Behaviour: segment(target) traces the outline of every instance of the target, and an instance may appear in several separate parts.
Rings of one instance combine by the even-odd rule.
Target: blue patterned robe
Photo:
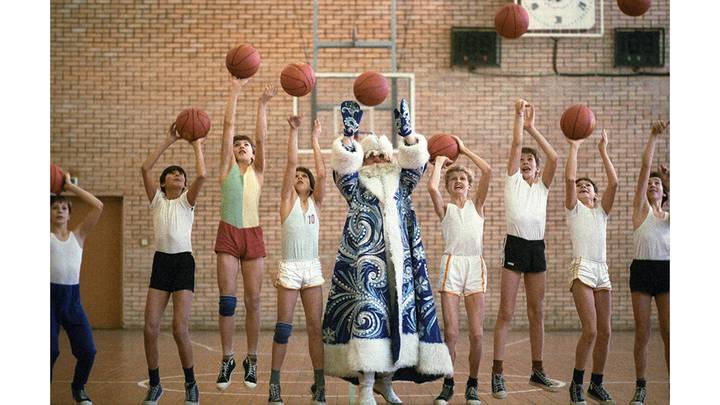
[[[334,270],[323,322],[323,337],[325,356],[325,373],[355,382],[359,371],[394,372],[393,379],[422,382],[453,374],[448,350],[442,340],[427,270],[426,258],[420,235],[420,229],[412,206],[411,195],[426,167],[428,156],[426,139],[421,135],[417,135],[417,144],[408,146],[400,142],[397,162],[362,167],[363,153],[361,145],[353,141],[354,152],[344,148],[339,137],[334,141],[332,163],[335,182],[349,206]]]

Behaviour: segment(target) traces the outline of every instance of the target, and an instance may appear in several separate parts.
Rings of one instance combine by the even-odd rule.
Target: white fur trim
[[[401,168],[408,169],[418,169],[425,165],[428,161],[430,156],[427,147],[427,139],[422,135],[417,133],[414,134],[418,141],[412,145],[406,145],[404,140],[398,143],[398,150],[397,161]]]
[[[382,135],[378,136],[374,134],[369,134],[364,137],[360,142],[363,148],[364,153],[371,151],[377,151],[383,153],[391,159],[393,155],[393,149],[392,144],[387,137],[388,136]]]
[[[352,339],[346,344],[324,344],[324,365],[326,374],[338,377],[358,377],[360,371],[388,373],[407,367],[415,367],[419,373],[437,375],[452,375],[453,370],[447,347],[442,343],[431,344],[419,342],[417,334],[406,334],[401,336],[401,345],[402,349],[397,363],[392,365],[391,343],[389,338],[381,339]]]
[[[341,175],[353,173],[359,170],[363,162],[363,149],[360,143],[354,140],[351,141],[355,148],[355,152],[351,152],[345,149],[342,142],[344,137],[340,136],[333,141],[332,146],[331,166],[334,171]]]

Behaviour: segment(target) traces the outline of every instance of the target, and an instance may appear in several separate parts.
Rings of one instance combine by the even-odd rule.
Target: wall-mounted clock
[[[525,8],[529,16],[529,29],[526,35],[533,36],[600,36],[604,33],[603,14],[603,0],[515,0],[515,2]]]

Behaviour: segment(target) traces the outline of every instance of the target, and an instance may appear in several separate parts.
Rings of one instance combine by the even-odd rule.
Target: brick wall
[[[213,126],[205,148],[209,180],[199,199],[192,239],[197,266],[196,293],[191,319],[193,328],[217,328],[217,291],[213,247],[219,212],[218,158],[228,78],[223,59],[227,50],[242,43],[253,43],[262,55],[263,65],[238,101],[237,132],[249,134],[253,130],[256,100],[265,82],[279,83],[279,73],[287,62],[312,58],[312,3],[308,1],[215,1],[208,5],[193,1],[51,1],[51,92],[52,160],[70,169],[87,189],[98,195],[123,196],[123,219],[123,316],[125,327],[141,327],[153,251],[153,230],[139,169],[148,152],[159,142],[179,110],[194,104],[209,113]],[[502,244],[505,231],[502,190],[513,117],[513,99],[522,96],[537,106],[537,125],[561,155],[560,167],[550,194],[546,233],[549,272],[546,299],[546,324],[548,329],[578,328],[579,323],[566,280],[571,248],[564,218],[562,172],[568,148],[559,130],[559,117],[566,106],[580,101],[591,105],[601,128],[607,128],[610,138],[609,149],[619,175],[620,186],[609,222],[607,251],[614,290],[614,328],[633,327],[628,278],[632,255],[631,204],[641,153],[651,119],[669,115],[669,76],[600,77],[552,76],[552,39],[530,38],[502,42],[502,67],[472,71],[450,67],[450,29],[454,26],[491,27],[495,9],[506,1],[462,1],[398,0],[398,70],[416,74],[416,130],[421,133],[448,132],[462,137],[467,145],[489,161],[495,170],[486,207],[485,256],[490,272],[486,306],[486,327],[492,327],[498,304]],[[262,297],[263,326],[271,327],[275,320],[275,293],[268,275],[277,268],[280,249],[278,193],[284,161],[287,116],[292,110],[292,97],[282,93],[270,102],[269,115],[268,173],[261,202],[261,217],[268,253]],[[613,68],[613,29],[619,27],[664,27],[669,40],[669,2],[657,0],[644,18],[622,16],[612,0],[605,3],[606,36],[592,39],[564,38],[558,42],[558,71],[563,72],[631,73],[630,69]],[[353,24],[361,40],[389,39],[389,1],[358,0],[345,3],[322,1],[320,8],[320,39],[348,41]],[[318,71],[359,72],[368,69],[384,71],[391,67],[387,50],[321,50]],[[329,281],[346,208],[334,185],[328,184],[328,198],[321,216],[321,256],[325,277]],[[414,197],[435,284],[443,241],[424,186],[427,176]],[[594,139],[585,143],[579,157],[579,174],[592,176],[603,190],[605,182]],[[179,162],[194,177],[192,148],[179,141],[158,161],[157,169]],[[655,163],[669,161],[669,138],[660,139]],[[522,286],[518,296],[516,327],[526,327]],[[331,140],[329,115],[324,114],[324,146]],[[331,97],[337,103],[350,94],[349,87]],[[297,309],[295,322],[302,328],[303,312]],[[140,239],[150,239],[150,246],[141,246]],[[243,325],[243,311],[239,310],[238,325]],[[304,155],[303,163],[311,165],[310,155]],[[645,71],[669,72],[669,67]]]

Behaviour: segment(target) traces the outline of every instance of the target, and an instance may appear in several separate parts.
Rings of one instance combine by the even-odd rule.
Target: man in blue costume
[[[392,389],[392,380],[405,380],[420,383],[453,374],[449,351],[442,341],[427,270],[426,258],[415,213],[412,207],[411,194],[425,171],[429,156],[424,136],[415,134],[411,126],[407,102],[403,98],[399,111],[395,109],[395,128],[400,138],[397,158],[393,157],[393,148],[386,136],[367,135],[359,143],[355,138],[363,112],[355,101],[344,101],[341,106],[345,134],[334,141],[332,147],[332,164],[334,181],[349,206],[335,266],[323,323],[325,374],[342,378],[360,385],[360,405],[375,405],[373,389],[392,404],[402,403]]]

